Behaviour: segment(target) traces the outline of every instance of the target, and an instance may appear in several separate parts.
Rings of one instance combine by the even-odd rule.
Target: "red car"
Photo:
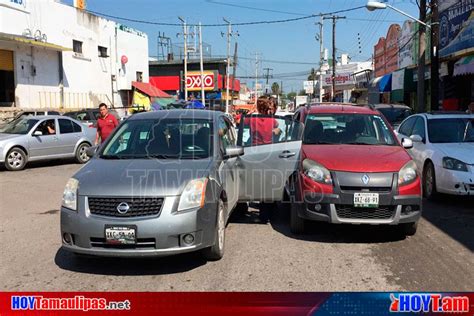
[[[398,225],[405,235],[415,235],[422,208],[421,182],[415,164],[405,149],[414,146],[410,139],[405,139],[400,143],[389,124],[380,112],[369,108],[344,105],[313,105],[298,109],[294,116],[295,120],[305,123],[300,162],[297,173],[290,184],[291,208],[291,232],[303,234],[307,220],[323,221],[331,223],[372,224],[381,224]]]

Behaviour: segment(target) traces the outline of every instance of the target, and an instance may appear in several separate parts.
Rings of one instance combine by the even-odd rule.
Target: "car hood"
[[[432,144],[435,151],[442,152],[446,156],[457,159],[468,164],[474,164],[474,142],[467,142],[465,143],[452,143],[436,144]]]
[[[303,157],[311,159],[321,164],[330,170],[336,171],[357,172],[397,172],[411,159],[407,152],[401,146],[381,146],[359,145],[302,145]]]
[[[190,180],[208,176],[212,161],[211,159],[199,160],[164,160],[150,159],[116,160],[93,159],[77,172],[73,177],[79,180],[79,187],[78,194],[86,196],[112,196],[119,197],[153,196],[158,197],[179,195]]]
[[[25,135],[15,134],[10,134],[4,133],[0,133],[0,142],[5,141],[16,138],[24,136]]]

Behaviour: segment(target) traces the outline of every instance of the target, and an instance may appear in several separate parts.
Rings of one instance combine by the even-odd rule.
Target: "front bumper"
[[[437,191],[441,193],[456,195],[474,195],[474,166],[467,167],[471,170],[467,172],[460,171],[450,170],[440,167],[436,171],[436,181]]]
[[[87,197],[80,196],[78,200],[78,212],[61,207],[61,236],[63,249],[77,253],[91,255],[115,257],[134,257],[165,256],[194,251],[213,245],[216,223],[216,203],[207,203],[203,208],[180,212],[175,211],[179,201],[179,197],[165,197],[160,214],[151,216],[141,217],[124,218],[100,216],[91,214],[88,206]],[[136,225],[136,232],[137,244],[132,246],[118,246],[105,244],[105,225]],[[186,244],[183,239],[184,234],[192,234],[195,241],[191,244]],[[68,243],[63,238],[65,233],[72,235],[72,242]]]

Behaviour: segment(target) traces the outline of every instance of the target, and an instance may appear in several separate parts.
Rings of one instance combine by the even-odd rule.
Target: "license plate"
[[[107,244],[117,244],[128,245],[136,243],[136,226],[123,226],[105,225],[105,236]]]
[[[357,207],[378,207],[379,203],[379,194],[377,193],[355,193],[354,196],[354,206]]]

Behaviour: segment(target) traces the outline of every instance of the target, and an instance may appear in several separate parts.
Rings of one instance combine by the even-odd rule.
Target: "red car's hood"
[[[359,145],[302,145],[303,158],[309,158],[321,164],[330,170],[338,171],[357,172],[398,172],[411,158],[402,146],[381,146]]]

